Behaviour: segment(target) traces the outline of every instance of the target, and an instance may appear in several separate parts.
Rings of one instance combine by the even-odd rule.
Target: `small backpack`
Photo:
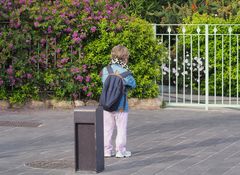
[[[109,111],[109,112],[116,111],[119,105],[121,99],[124,95],[124,106],[125,108],[126,98],[126,90],[125,86],[123,82],[124,80],[122,79],[132,74],[130,73],[132,72],[127,71],[120,74],[114,73],[112,68],[110,65],[106,67],[109,74],[104,83],[102,93],[100,97],[100,103],[99,101],[100,106],[102,106],[104,110]]]

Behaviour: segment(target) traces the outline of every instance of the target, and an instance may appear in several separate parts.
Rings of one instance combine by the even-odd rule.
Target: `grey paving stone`
[[[132,151],[133,157],[124,159],[110,158],[105,160],[105,171],[100,173],[104,175],[151,175],[155,174],[168,175],[229,175],[240,174],[240,122],[239,111],[229,110],[217,110],[207,111],[176,109],[152,110],[151,111],[137,110],[131,111],[129,115],[128,134],[128,149]],[[34,121],[43,123],[42,127],[34,128],[22,128],[0,127],[0,175],[60,175],[83,174],[83,171],[75,173],[73,169],[66,168],[60,169],[33,168],[25,165],[27,163],[37,161],[55,161],[57,160],[74,161],[74,143],[73,114],[73,110],[41,110],[33,111],[29,111],[5,111],[0,114],[0,121],[5,120],[11,120]],[[84,174],[95,174],[85,172]]]

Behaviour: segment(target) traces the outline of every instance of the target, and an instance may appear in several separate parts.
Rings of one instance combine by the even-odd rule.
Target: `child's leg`
[[[104,150],[105,154],[107,154],[111,155],[112,149],[113,148],[112,143],[112,136],[114,129],[115,125],[115,121],[114,116],[111,112],[105,111],[104,112]]]
[[[126,137],[127,132],[127,128],[128,114],[127,112],[117,112],[115,116],[116,124],[117,128],[116,145],[116,151],[118,151],[122,152],[126,151],[126,143],[127,135]]]

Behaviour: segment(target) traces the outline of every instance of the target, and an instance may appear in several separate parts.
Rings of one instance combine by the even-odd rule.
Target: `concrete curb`
[[[10,108],[15,109],[23,109],[21,108],[28,109],[50,109],[48,108],[57,109],[74,109],[75,107],[88,106],[97,106],[98,104],[98,102],[94,100],[90,100],[86,102],[78,100],[73,102],[74,101],[61,101],[57,100],[53,99],[55,100],[37,101],[33,100],[28,102],[25,104],[17,104],[11,105],[6,101],[2,100],[1,102],[0,100],[0,110],[5,110]],[[160,99],[159,98],[145,99],[130,98],[129,100],[128,98],[129,108],[134,109],[154,110],[157,110],[161,108],[162,103]]]

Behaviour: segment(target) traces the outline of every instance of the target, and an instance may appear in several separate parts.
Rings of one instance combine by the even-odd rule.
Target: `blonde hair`
[[[111,53],[111,57],[112,59],[116,59],[120,61],[122,61],[126,63],[127,63],[128,59],[130,54],[128,50],[125,46],[120,45],[116,45],[118,46],[113,47]]]

